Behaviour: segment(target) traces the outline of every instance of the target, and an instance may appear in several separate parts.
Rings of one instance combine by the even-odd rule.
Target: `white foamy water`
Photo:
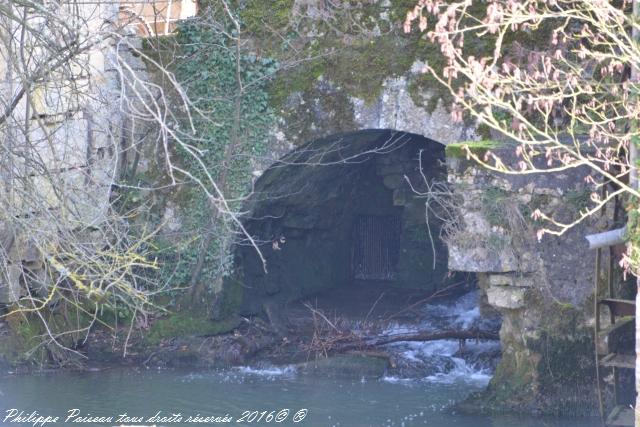
[[[464,358],[460,354],[460,340],[437,340],[422,342],[398,342],[387,345],[385,349],[395,357],[398,366],[389,370],[382,380],[384,382],[402,384],[410,386],[421,383],[448,384],[458,383],[479,386],[486,385],[492,377],[491,369],[487,364],[488,357],[481,358],[484,353],[495,352],[499,347],[499,343],[490,341],[481,341],[467,340],[464,345]],[[477,304],[478,292],[470,292],[450,304],[424,305],[422,319],[416,323],[391,323],[381,332],[385,335],[395,335],[415,333],[419,331],[461,330],[481,326],[482,319]],[[245,366],[232,369],[226,373],[225,381],[234,382],[249,380],[253,378],[274,381],[281,379],[293,379],[297,377],[295,366]]]
[[[388,345],[387,349],[397,357],[399,367],[383,378],[383,381],[394,383],[409,384],[413,381],[423,381],[448,384],[463,382],[486,385],[492,376],[491,368],[480,362],[482,353],[496,352],[499,347],[499,342],[467,340],[464,344],[464,352],[477,362],[470,362],[459,356],[461,342],[457,340],[438,340],[423,342],[399,342]],[[478,304],[478,291],[473,291],[461,297],[452,304],[427,304],[423,310],[424,318],[420,323],[411,325],[395,323],[388,326],[383,333],[390,335],[414,333],[418,331],[458,330],[481,326],[482,321]]]
[[[438,383],[451,384],[459,382],[472,382],[478,384],[484,385],[488,384],[492,377],[492,374],[486,369],[478,369],[471,366],[463,359],[459,358],[452,358],[451,360],[456,364],[455,368],[446,373],[438,373],[425,377],[424,380]]]
[[[290,377],[295,375],[296,371],[295,367],[291,366],[287,366],[281,367],[273,366],[261,368],[252,367],[248,366],[238,367],[237,369],[241,374],[258,376],[263,377],[271,378],[272,377]]]
[[[480,319],[480,311],[478,303],[479,295],[478,291],[472,291],[460,297],[452,304],[427,304],[424,308],[424,312],[432,321],[441,322],[445,322],[452,326],[466,329],[477,323]]]

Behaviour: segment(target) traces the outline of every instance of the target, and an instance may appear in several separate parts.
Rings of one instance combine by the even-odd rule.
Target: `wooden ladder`
[[[633,408],[628,405],[619,404],[621,391],[620,390],[619,381],[621,370],[635,370],[635,348],[633,341],[635,334],[635,301],[611,298],[598,299],[596,314],[596,345],[600,366],[613,370],[614,380],[614,391],[615,401],[614,406],[606,418],[605,426],[634,426],[634,415]],[[610,315],[610,325],[602,329],[600,323],[601,316],[600,309],[604,306],[608,307]]]
[[[624,386],[621,380],[627,378],[635,372],[635,301],[615,298],[614,273],[615,256],[614,245],[624,245],[624,240],[619,232],[617,238],[592,245],[592,241],[587,237],[591,248],[596,250],[595,274],[594,281],[595,341],[596,375],[600,415],[605,426],[624,426],[633,427],[635,416],[632,405],[636,400],[630,401],[628,392],[626,396],[622,393]],[[605,413],[602,392],[602,383],[601,369],[612,370],[614,381],[614,406],[605,418]],[[606,298],[598,299],[600,294],[600,280],[603,276],[602,260],[603,250],[608,250],[608,265],[606,271]],[[626,218],[620,218],[622,210],[619,198],[615,196],[613,200],[613,224],[626,223]],[[601,308],[608,307],[610,321],[607,327],[601,328]],[[605,196],[608,189],[617,187],[614,183],[605,181],[600,189],[601,196]],[[605,215],[605,210],[601,210],[601,215]]]

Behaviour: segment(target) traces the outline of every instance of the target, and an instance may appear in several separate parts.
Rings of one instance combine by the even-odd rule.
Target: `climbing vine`
[[[203,11],[200,17],[181,22],[173,39],[177,59],[174,74],[199,113],[179,126],[186,127],[193,125],[195,131],[188,141],[192,149],[200,153],[199,160],[178,148],[175,154],[178,161],[199,180],[207,172],[215,179],[233,211],[238,212],[250,188],[251,174],[256,158],[265,154],[269,134],[275,119],[270,107],[265,86],[278,65],[276,61],[251,54],[244,44],[241,18],[237,11],[218,10],[213,6]],[[231,261],[230,249],[236,230],[231,222],[212,208],[206,195],[193,186],[180,189],[180,206],[185,238],[182,242],[162,250],[164,278],[182,286],[196,287],[201,292],[191,292],[202,301],[207,300],[206,294],[220,290],[221,278],[229,272]]]

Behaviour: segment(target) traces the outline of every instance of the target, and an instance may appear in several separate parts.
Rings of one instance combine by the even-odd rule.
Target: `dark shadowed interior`
[[[266,301],[282,303],[333,289],[416,289],[428,294],[444,286],[447,279],[447,252],[439,238],[440,224],[436,218],[429,218],[429,228],[425,219],[425,200],[418,193],[425,190],[425,182],[446,179],[443,145],[420,136],[386,130],[368,130],[334,136],[311,142],[295,150],[265,172],[256,182],[255,191],[247,205],[248,215],[244,222],[245,227],[257,240],[266,262],[266,273],[256,250],[249,245],[239,245],[236,250],[234,285],[242,288],[244,313],[259,313]]]

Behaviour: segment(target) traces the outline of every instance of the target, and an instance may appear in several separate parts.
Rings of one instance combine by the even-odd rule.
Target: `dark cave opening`
[[[266,304],[281,305],[314,295],[320,295],[342,305],[347,298],[353,307],[363,303],[363,311],[379,291],[388,291],[404,303],[434,293],[461,278],[448,273],[446,247],[439,237],[441,224],[437,218],[429,217],[428,227],[424,199],[419,193],[425,190],[425,183],[434,180],[447,181],[443,145],[418,135],[384,130],[367,130],[338,135],[308,143],[298,148],[271,167],[256,181],[254,193],[247,203],[248,214],[244,222],[246,229],[256,240],[266,261],[266,273],[255,249],[249,245],[237,245],[235,252],[235,267],[233,281],[242,288],[242,314],[249,315],[262,313]]]

